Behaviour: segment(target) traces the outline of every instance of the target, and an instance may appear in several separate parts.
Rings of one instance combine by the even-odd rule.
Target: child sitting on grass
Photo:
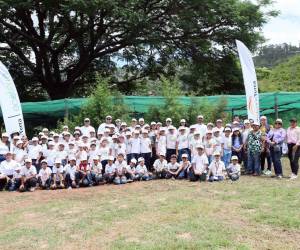
[[[233,181],[237,181],[239,179],[240,175],[240,171],[241,167],[239,163],[238,164],[238,160],[239,160],[237,156],[235,156],[237,155],[233,156],[232,155],[231,162],[227,168],[227,173],[229,178]]]
[[[214,155],[214,159],[209,166],[209,170],[207,178],[210,182],[219,181],[223,181],[225,178],[226,171],[224,162],[220,160],[220,152],[216,151],[213,155]]]

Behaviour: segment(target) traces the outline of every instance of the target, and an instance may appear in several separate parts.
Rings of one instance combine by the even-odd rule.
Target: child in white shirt
[[[160,179],[165,178],[167,173],[168,168],[168,164],[166,158],[165,160],[165,156],[166,155],[160,154],[159,159],[156,159],[153,165],[154,172],[155,178]]]
[[[103,169],[102,165],[98,156],[94,155],[92,159],[92,163],[90,165],[91,170],[91,174],[93,182],[95,185],[99,185],[99,184],[103,183],[103,177],[102,173]]]
[[[204,152],[204,147],[202,144],[198,144],[197,146],[196,144],[197,153],[193,158],[191,167],[188,171],[189,180],[191,181],[195,181],[199,180],[202,181],[206,181],[207,176],[207,172],[208,164],[209,164],[208,159],[205,153]]]
[[[177,175],[177,171],[180,167],[180,165],[177,161],[177,156],[172,154],[170,163],[168,163],[168,168],[166,176],[167,179],[174,178],[174,180]]]
[[[51,184],[51,180],[52,170],[48,167],[47,162],[46,160],[42,160],[41,163],[41,168],[38,175],[38,180],[39,184],[42,189],[46,189],[49,190]]]
[[[225,175],[226,171],[225,165],[223,161],[221,161],[220,157],[220,153],[216,151],[215,153],[214,151],[214,159],[209,166],[209,170],[207,178],[210,182],[217,181],[222,181],[225,179]]]
[[[151,176],[146,167],[145,164],[144,158],[140,157],[139,159],[138,157],[138,163],[139,163],[136,168],[136,174],[138,175],[138,179],[141,180],[147,181],[151,179]]]
[[[239,163],[238,162],[238,157],[236,156],[232,156],[231,161],[231,162],[227,168],[228,177],[233,181],[237,181],[239,179],[240,175],[240,171],[241,167]]]

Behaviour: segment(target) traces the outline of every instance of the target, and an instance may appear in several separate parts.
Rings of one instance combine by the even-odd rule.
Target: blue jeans
[[[270,147],[270,151],[271,157],[273,164],[275,173],[278,177],[278,175],[282,175],[282,168],[281,159],[282,153],[282,149],[280,146],[280,150],[274,150],[274,147]]]
[[[248,151],[248,161],[247,172],[250,173],[254,173],[259,174],[261,173],[260,156],[260,152],[254,152]]]
[[[231,160],[231,150],[228,150],[224,149],[224,153],[222,159],[222,161],[224,162],[226,169],[229,165]]]
[[[4,155],[0,155],[0,163],[5,160],[6,160],[5,156]]]

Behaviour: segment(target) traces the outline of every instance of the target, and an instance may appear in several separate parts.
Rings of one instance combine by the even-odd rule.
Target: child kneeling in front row
[[[225,165],[223,161],[221,161],[220,157],[220,153],[216,151],[213,156],[215,157],[209,166],[209,171],[207,177],[207,179],[211,182],[218,181],[222,181],[225,179],[226,171]]]
[[[231,161],[231,162],[227,168],[226,170],[227,170],[228,177],[233,181],[237,181],[239,179],[240,175],[240,171],[241,167],[239,163],[238,162],[238,157],[236,156],[232,156]]]

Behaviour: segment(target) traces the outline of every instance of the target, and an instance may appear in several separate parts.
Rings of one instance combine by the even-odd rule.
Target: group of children
[[[111,116],[107,116],[105,122],[100,125],[97,131],[90,125],[90,120],[86,118],[82,127],[76,127],[72,135],[66,125],[60,133],[50,132],[46,128],[30,141],[24,136],[2,134],[0,145],[0,189],[27,191],[32,191],[37,187],[44,189],[70,188],[85,187],[107,183],[122,184],[142,180],[146,181],[154,179],[187,179],[191,181],[221,181],[227,178],[234,181],[239,179],[241,168],[243,141],[239,135],[251,129],[250,121],[245,121],[241,131],[241,123],[236,121],[223,127],[223,120],[217,120],[215,124],[209,123],[204,125],[203,118],[200,114],[197,118],[197,123],[187,128],[185,119],[180,120],[180,125],[178,129],[173,126],[170,118],[166,119],[166,124],[152,122],[149,126],[142,118],[137,121],[133,118],[130,126],[117,119],[114,125]]]

